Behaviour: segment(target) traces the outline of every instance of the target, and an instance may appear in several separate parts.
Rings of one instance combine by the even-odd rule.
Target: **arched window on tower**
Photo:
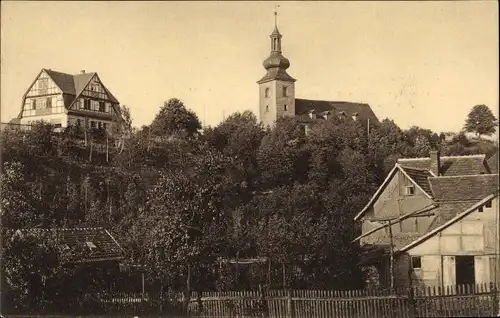
[[[283,88],[283,97],[287,97],[287,88],[285,85]]]
[[[269,112],[269,106],[267,104],[266,108],[266,112]]]
[[[268,98],[270,97],[270,88],[266,88],[265,91],[265,97]]]

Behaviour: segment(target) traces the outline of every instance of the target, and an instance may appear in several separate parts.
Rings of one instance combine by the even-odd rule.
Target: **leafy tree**
[[[428,157],[432,148],[430,143],[428,139],[424,136],[417,136],[415,142],[414,148],[414,152],[416,157]]]
[[[182,101],[176,98],[173,98],[165,102],[151,124],[151,131],[154,136],[166,136],[174,134],[185,134],[189,137],[196,136],[201,128],[201,124],[198,118],[194,112],[186,108]]]
[[[203,135],[209,145],[237,161],[242,169],[240,173],[245,180],[248,186],[253,186],[257,181],[258,176],[257,157],[257,151],[261,143],[264,133],[263,127],[258,121],[255,115],[249,111],[232,114],[226,119],[214,128],[206,128]]]
[[[224,208],[228,203],[237,186],[231,180],[226,171],[233,165],[220,154],[208,150],[185,165],[190,168],[184,171],[165,172],[159,182],[149,193],[149,200],[147,209],[142,214],[140,226],[148,231],[144,233],[145,243],[144,250],[146,263],[155,277],[178,286],[182,286],[188,300],[192,289],[191,285],[194,272],[201,269],[204,262],[214,260],[223,246],[223,241],[226,231],[224,225]],[[185,283],[179,285],[178,278],[183,278]]]
[[[26,173],[23,165],[18,162],[6,162],[1,176],[0,191],[0,206],[2,225],[7,228],[19,228],[27,226],[34,226],[38,224],[39,220],[37,213],[37,207],[36,196],[32,187],[27,181]]]
[[[464,128],[468,132],[472,132],[476,133],[479,138],[482,135],[490,135],[494,133],[498,125],[497,120],[488,106],[482,104],[474,106],[468,115]]]
[[[308,161],[308,153],[305,147],[305,136],[304,132],[299,126],[295,118],[279,118],[275,128],[267,133],[263,138],[257,153],[257,158],[259,170],[264,187],[273,187],[279,185],[289,185],[294,183],[294,181],[303,181],[307,179]]]

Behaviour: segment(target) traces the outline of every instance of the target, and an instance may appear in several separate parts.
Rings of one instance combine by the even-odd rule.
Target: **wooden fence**
[[[205,317],[291,317],[295,318],[306,317],[324,318],[331,317],[363,318],[410,317],[476,317],[495,316],[498,312],[498,287],[491,284],[481,284],[473,286],[450,286],[446,288],[420,288],[396,290],[392,292],[380,290],[334,291],[290,290],[271,290],[264,294],[256,291],[236,292],[212,292],[202,293],[192,298],[189,308],[190,313]]]
[[[481,284],[472,286],[450,286],[446,288],[423,288],[403,289],[390,291],[386,290],[325,291],[309,290],[275,290],[193,293],[188,306],[188,312],[191,317],[208,318],[232,317],[293,318],[324,318],[328,317],[359,318],[441,317],[479,317],[496,316],[498,312],[500,284]],[[53,315],[60,314],[74,315],[135,316],[181,316],[183,297],[179,292],[161,295],[136,293],[111,293],[105,292],[97,294],[89,294],[83,299],[69,299],[45,313]],[[40,314],[40,312],[30,310],[21,314]],[[14,315],[22,312],[13,312]]]

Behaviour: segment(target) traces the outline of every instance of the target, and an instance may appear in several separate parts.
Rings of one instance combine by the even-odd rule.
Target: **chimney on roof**
[[[81,72],[80,70],[81,74],[85,74],[85,70],[81,70]]]
[[[430,150],[430,171],[436,175],[437,176],[439,176],[440,160],[440,152],[436,150],[432,150],[431,152]]]

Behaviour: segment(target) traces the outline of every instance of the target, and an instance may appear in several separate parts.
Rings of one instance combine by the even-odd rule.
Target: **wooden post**
[[[92,156],[93,144],[93,140],[94,139],[90,138],[90,147],[89,158],[89,162],[92,162]]]
[[[287,316],[291,318],[294,318],[295,316],[294,306],[292,296],[292,291],[293,290],[289,289],[287,291]]]
[[[144,275],[144,271],[141,272],[142,288],[142,296],[144,300],[145,288],[145,282]]]
[[[262,317],[264,318],[268,318],[269,316],[269,310],[267,301],[265,293],[265,291],[262,285],[259,285],[260,301]]]
[[[393,291],[394,287],[394,249],[392,228],[392,224],[390,218],[388,221],[389,232],[390,240],[390,286],[391,292]]]
[[[109,144],[107,131],[106,133],[105,131],[106,135],[106,161],[108,164],[109,160]]]
[[[283,289],[286,289],[286,267],[284,262],[282,262],[282,283]]]
[[[271,287],[271,258],[268,258],[268,265],[267,282],[267,289],[269,290]]]
[[[409,304],[409,316],[410,318],[417,317],[416,308],[416,304],[414,292],[413,288],[410,284],[408,296]]]
[[[203,307],[202,296],[202,292],[200,291],[198,291],[197,296],[198,312],[198,314],[199,316],[203,316],[203,310],[204,312]]]

